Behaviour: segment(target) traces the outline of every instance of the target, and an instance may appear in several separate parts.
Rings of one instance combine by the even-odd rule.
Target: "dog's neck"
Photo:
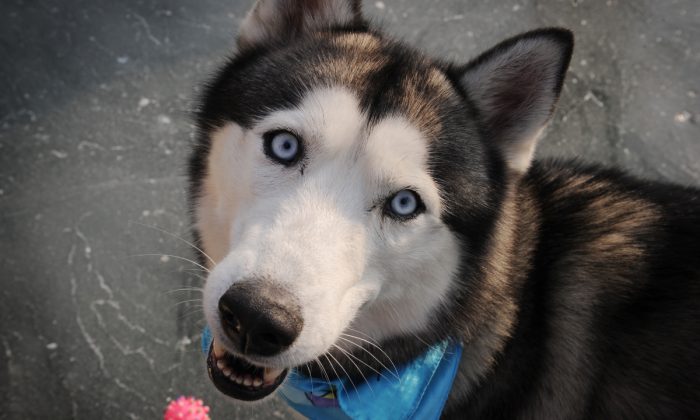
[[[540,220],[538,208],[534,194],[520,176],[512,175],[504,196],[499,215],[493,229],[486,253],[482,259],[482,268],[476,280],[483,286],[473,288],[474,292],[469,298],[467,305],[484,308],[487,312],[482,314],[477,322],[472,319],[464,320],[465,325],[460,329],[466,333],[462,338],[464,348],[461,363],[446,408],[446,413],[458,401],[464,402],[473,391],[493,368],[497,357],[504,349],[515,327],[519,309],[519,299],[524,282],[532,269],[532,262],[537,243]],[[478,302],[489,302],[480,306]]]

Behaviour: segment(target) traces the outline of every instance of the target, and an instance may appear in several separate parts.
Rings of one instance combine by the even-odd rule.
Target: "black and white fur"
[[[357,0],[258,0],[242,25],[236,53],[207,85],[198,114],[199,137],[190,161],[191,203],[198,241],[211,260],[203,301],[207,321],[219,346],[254,365],[284,369],[295,367],[314,376],[349,376],[355,381],[419,355],[431,344],[450,337],[464,343],[464,354],[443,417],[561,419],[568,418],[693,418],[700,414],[700,192],[696,189],[634,179],[619,172],[576,162],[532,161],[537,140],[553,112],[573,50],[573,34],[563,29],[541,29],[508,39],[465,65],[436,60],[382,34],[364,20]],[[222,329],[219,302],[226,291],[243,282],[261,291],[281,290],[300,307],[299,335],[287,349],[271,356],[245,353]],[[300,139],[304,155],[293,166],[282,165],[266,156],[264,136],[276,130],[290,131]],[[417,193],[425,209],[414,217],[403,221],[386,214],[386,201],[405,188]]]

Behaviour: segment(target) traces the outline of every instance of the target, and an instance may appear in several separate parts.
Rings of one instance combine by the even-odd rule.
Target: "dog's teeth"
[[[258,377],[256,377],[253,381],[253,386],[256,387],[260,387],[263,383],[262,379]]]
[[[250,375],[246,375],[244,379],[243,384],[246,386],[251,386],[253,382],[253,381]]]
[[[265,368],[264,373],[264,381],[266,384],[270,384],[276,380],[279,377],[283,370],[282,369],[270,368]]]
[[[241,384],[243,383],[243,379],[242,377],[237,375],[233,375],[233,381],[239,384]]]
[[[215,339],[213,339],[212,344],[213,348],[213,352],[215,356],[217,359],[224,356],[226,353],[224,347]]]
[[[217,367],[221,370],[222,370],[227,366],[225,362],[222,360],[218,360],[216,363]]]
[[[224,375],[228,377],[229,376],[230,376],[232,372],[231,369],[227,368],[223,368],[222,371]]]

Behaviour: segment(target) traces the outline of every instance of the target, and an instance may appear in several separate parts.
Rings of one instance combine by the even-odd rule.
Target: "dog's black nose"
[[[292,344],[301,331],[303,324],[301,309],[293,295],[281,287],[262,281],[245,281],[233,285],[220,299],[218,305],[223,329],[227,336],[239,349],[244,354],[264,356],[272,356],[281,352]]]

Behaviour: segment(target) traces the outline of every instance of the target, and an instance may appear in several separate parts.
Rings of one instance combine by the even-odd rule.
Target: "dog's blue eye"
[[[264,135],[264,147],[266,155],[272,159],[282,164],[289,166],[297,162],[301,155],[301,144],[298,138],[294,135],[286,131],[276,131]]]
[[[393,217],[403,220],[406,220],[414,217],[424,210],[424,206],[419,196],[413,191],[405,188],[397,193],[388,200],[386,208],[387,213]]]

